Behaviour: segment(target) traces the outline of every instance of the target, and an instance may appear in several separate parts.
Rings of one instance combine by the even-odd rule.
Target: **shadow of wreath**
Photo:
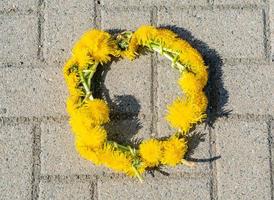
[[[106,127],[109,139],[117,141],[127,145],[131,145],[137,147],[141,141],[139,140],[132,140],[133,136],[143,127],[138,117],[141,106],[138,100],[133,95],[125,95],[117,96],[113,99],[110,98],[109,91],[104,83],[112,62],[117,62],[120,59],[115,59],[107,65],[100,67],[95,74],[93,79],[94,83],[94,87],[93,89],[95,97],[104,98],[110,106],[111,110],[111,122]],[[215,49],[210,48],[206,43],[196,38],[186,29],[176,26],[166,25],[159,28],[165,28],[173,31],[181,38],[188,42],[196,49],[200,52],[205,62],[206,66],[208,66],[209,76],[208,82],[205,88],[205,91],[208,98],[207,118],[205,121],[205,128],[208,126],[214,129],[214,122],[220,117],[228,117],[232,110],[224,110],[224,107],[228,101],[229,97],[227,90],[224,87],[222,76],[223,74],[222,70],[223,60]],[[197,162],[212,162],[222,157],[220,156],[213,156],[210,158],[193,158],[192,156],[199,144],[205,141],[205,137],[206,133],[195,131],[195,126],[190,132],[187,138],[189,146],[189,150],[186,156],[186,160]],[[131,106],[134,112],[130,113],[122,112],[122,108],[126,106]],[[112,34],[117,34],[126,31],[119,29],[106,30]],[[158,169],[152,169],[158,171],[165,175],[169,174]],[[141,51],[140,54],[143,55],[149,53],[146,51]]]

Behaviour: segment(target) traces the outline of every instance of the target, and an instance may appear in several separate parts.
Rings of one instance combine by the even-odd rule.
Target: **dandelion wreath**
[[[187,143],[186,136],[193,125],[202,121],[206,118],[205,112],[207,107],[208,101],[203,89],[207,83],[208,77],[208,73],[202,57],[199,52],[195,49],[186,41],[181,39],[172,31],[151,26],[142,26],[134,32],[127,31],[116,35],[112,35],[104,31],[93,29],[83,34],[72,50],[72,56],[67,62],[64,67],[64,75],[68,88],[70,96],[67,100],[67,111],[70,116],[70,123],[72,130],[75,135],[75,146],[78,153],[84,158],[90,161],[96,165],[103,165],[115,171],[124,173],[142,180],[142,175],[146,170],[163,165],[175,166],[179,164],[190,164],[184,158],[187,151]],[[171,66],[179,71],[180,75],[178,82],[183,94],[175,100],[172,104],[168,106],[166,119],[172,127],[177,130],[167,139],[161,140],[153,138],[142,141],[138,148],[124,145],[108,139],[106,130],[103,125],[110,121],[109,114],[110,110],[107,102],[102,99],[94,98],[92,92],[93,85],[92,78],[97,69],[103,65],[108,63],[115,57],[133,60],[138,57],[141,48],[145,48],[152,52],[154,51],[164,56],[172,62]]]

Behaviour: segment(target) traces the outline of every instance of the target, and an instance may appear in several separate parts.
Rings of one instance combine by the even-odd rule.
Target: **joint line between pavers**
[[[273,150],[272,152],[273,148],[273,142],[272,133],[271,128],[272,130],[272,123],[273,119],[271,116],[270,119],[268,121],[268,140],[269,154],[269,158],[270,172],[270,176],[271,192],[270,190],[271,194],[270,193],[271,197],[271,200],[274,200],[274,193],[273,176],[273,156],[272,158]]]
[[[33,161],[32,166],[32,200],[34,200],[38,199],[39,195],[39,188],[41,172],[41,162],[40,158],[41,148],[41,131],[40,124],[42,123],[35,123],[32,132],[33,141],[32,152],[32,157]]]
[[[101,17],[101,8],[100,4],[98,4],[97,0],[94,0],[94,24],[97,29],[101,29],[101,20],[102,22]]]
[[[45,1],[43,0],[39,0],[38,3],[38,47],[37,54],[38,60],[43,61],[44,61],[43,52],[43,46],[44,40],[43,42],[44,38],[43,39],[44,35],[44,13]]]
[[[38,117],[34,116],[30,117],[22,117],[24,116],[16,117],[17,116],[9,117],[1,117],[0,115],[0,120],[3,124],[8,125],[23,124],[38,123],[52,121],[59,122],[61,123],[68,120],[70,118],[67,116],[61,116],[57,117],[51,116],[44,116]]]
[[[218,191],[217,174],[217,170],[216,161],[212,161],[211,163],[210,161],[210,169],[211,173],[210,180],[210,196],[211,200],[217,200],[218,198]],[[209,147],[210,157],[212,158],[217,155],[216,146],[216,135],[213,131],[212,128],[209,128]]]
[[[43,173],[40,177],[40,180],[46,182],[67,182],[84,181],[91,181],[91,182],[95,180],[96,178],[96,176],[87,174],[84,175],[82,174],[63,175],[43,175]]]
[[[242,64],[246,65],[249,64],[256,65],[260,64],[261,65],[265,65],[269,64],[269,60],[268,62],[267,58],[258,59],[254,58],[223,58],[223,63],[226,64],[231,64],[235,65]]]
[[[242,4],[220,5],[215,5],[209,4],[207,5],[179,5],[175,7],[171,7],[163,6],[161,5],[156,7],[161,11],[164,10],[176,11],[187,10],[193,11],[192,10],[202,11],[203,10],[214,10],[218,11],[227,10],[243,10],[241,9],[253,10],[255,9],[260,10],[266,7],[265,6],[264,4],[246,4],[240,5]],[[120,9],[122,9],[121,7]]]
[[[150,87],[151,95],[151,110],[152,116],[151,123],[150,134],[153,136],[158,136],[157,127],[158,115],[157,104],[158,90],[157,92],[158,80],[158,76],[156,59],[156,55],[157,54],[153,53],[150,58],[151,58],[151,89]],[[156,7],[152,7],[150,12],[150,21],[151,25],[156,26],[157,22],[157,9]]]
[[[264,121],[270,119],[268,118],[273,118],[273,116],[271,115],[265,114],[267,115],[263,115],[247,114],[230,114],[228,115],[218,115],[213,117],[217,117],[215,118],[220,119],[237,120],[240,120],[248,122],[258,121],[259,120]]]
[[[265,7],[267,8],[264,8],[262,12],[263,12],[263,22],[264,28],[263,26],[264,34],[264,45],[265,55],[268,62],[272,61],[271,60],[271,40],[270,27],[270,23],[269,14],[270,16],[269,9],[269,5]]]
[[[0,122],[3,124],[7,125],[22,124],[27,123],[25,124],[32,123],[37,123],[53,121],[62,123],[63,122],[68,120],[69,118],[70,117],[63,115],[58,116],[60,117],[52,116],[12,116],[8,117],[0,116]],[[248,121],[261,120],[265,120],[271,118],[272,118],[273,120],[274,116],[268,114],[264,115],[248,114],[231,114],[228,116],[223,116],[221,115],[217,116],[218,118],[237,119]],[[131,116],[124,113],[125,115],[125,119],[127,119],[127,116]]]
[[[90,190],[91,200],[99,200],[98,193],[99,195],[98,188],[98,179],[96,176],[95,180],[91,181],[90,182]]]
[[[265,4],[256,4],[252,3],[248,4],[249,3],[243,4],[237,4],[215,5],[209,0],[207,4],[203,5],[177,5],[175,9],[174,6],[164,5],[158,5],[154,6],[161,10],[167,10],[165,9],[172,10],[176,10],[178,11],[183,9],[194,10],[210,10],[215,9],[219,10],[236,9],[261,9],[265,7]],[[133,10],[131,11],[148,11],[151,9],[143,5],[140,6],[127,6],[113,7],[103,6],[103,9],[107,11],[115,9],[115,11],[120,12]]]
[[[10,8],[6,9],[0,10],[0,15],[31,15],[35,13],[35,11],[33,9],[21,10],[17,8],[13,9],[15,8]]]

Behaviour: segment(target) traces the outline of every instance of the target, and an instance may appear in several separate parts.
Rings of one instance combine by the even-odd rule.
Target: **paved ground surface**
[[[150,0],[109,0],[0,0],[0,7],[0,178],[0,199],[92,199],[96,200],[117,199],[214,199],[229,200],[242,199],[246,200],[259,199],[273,200],[273,173],[274,95],[274,2],[267,0]],[[93,27],[115,30],[136,28],[142,24],[151,24],[159,26],[168,26],[201,51],[210,69],[210,82],[207,89],[210,101],[209,116],[210,126],[201,125],[193,132],[188,159],[197,161],[198,167],[194,170],[183,166],[162,169],[165,173],[155,172],[154,177],[149,174],[145,176],[145,184],[120,175],[116,175],[103,168],[97,168],[77,155],[74,150],[74,140],[68,125],[64,102],[67,94],[61,70],[75,40],[86,30]],[[133,62],[121,61],[104,70],[103,76],[104,82],[101,92],[107,99],[112,99],[113,115],[115,119],[108,127],[117,140],[127,140],[152,136],[159,137],[169,135],[171,131],[163,119],[166,104],[173,100],[179,91],[176,85],[177,73],[168,67],[169,63],[155,55],[147,55]]]

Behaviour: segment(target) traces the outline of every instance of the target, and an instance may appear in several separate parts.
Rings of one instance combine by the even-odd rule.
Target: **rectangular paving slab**
[[[0,199],[9,199],[18,200],[27,199],[31,199],[32,187],[32,166],[33,160],[32,156],[33,154],[32,150],[33,144],[33,125],[22,124],[14,125],[15,124],[7,125],[0,124],[0,178],[1,176],[0,185]]]
[[[35,14],[31,15],[21,15],[16,13],[12,13],[14,14],[6,15],[0,14],[0,53],[1,51],[0,58],[0,63],[7,63],[19,65],[25,65],[29,66],[31,64],[35,63],[37,58],[38,46],[38,26],[37,22],[38,22],[37,18]]]
[[[220,88],[221,85],[218,85],[220,93],[219,106],[219,111],[223,110],[227,110],[233,113],[242,114],[256,114],[260,115],[267,114],[274,115],[274,92],[273,88],[274,84],[274,67],[271,65],[265,65],[253,64],[245,65],[241,64],[237,65],[225,65],[222,67],[223,71],[222,80],[224,88]]]
[[[65,106],[66,92],[67,90],[65,86],[61,68],[52,67],[44,68],[32,68],[24,67],[18,68],[14,67],[6,68],[0,68],[0,89],[1,93],[0,100],[0,115],[5,117],[16,116],[21,116],[28,117],[35,116],[39,117],[44,116],[55,116],[66,115]]]
[[[218,195],[219,199],[225,199],[229,200],[240,199],[271,199],[270,162],[268,134],[268,127],[265,121],[261,120],[253,121],[246,121],[236,118],[237,119],[219,120],[215,125],[215,129],[213,130],[216,135],[216,146],[217,154],[222,157],[216,161],[217,165],[217,179]]]
[[[186,178],[182,177],[177,179],[162,179],[158,180],[150,179],[146,179],[144,183],[137,182],[138,180],[133,181],[131,180],[103,180],[99,181],[98,188],[98,200],[123,199],[129,199],[152,200],[183,199],[210,200],[209,184],[209,180],[206,178],[200,178],[194,179]]]
[[[56,181],[51,182],[45,181],[40,182],[40,187],[39,200],[47,200],[51,199],[58,200],[66,200],[64,199],[71,200],[90,200],[92,197],[91,190],[91,184],[87,182],[80,181],[66,182],[60,181],[62,182]]]

